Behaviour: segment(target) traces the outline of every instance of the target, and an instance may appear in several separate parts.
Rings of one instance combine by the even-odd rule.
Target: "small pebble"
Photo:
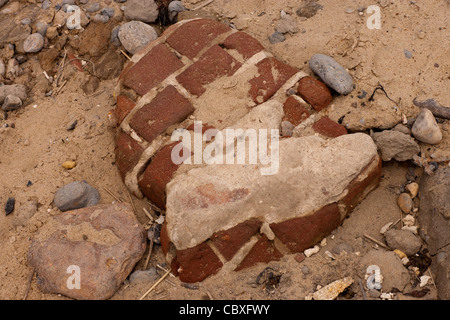
[[[109,7],[102,9],[101,12],[102,15],[107,16],[110,18],[112,18],[114,15],[114,9],[110,7]]]
[[[6,96],[3,103],[2,108],[3,111],[12,111],[17,109],[21,107],[22,106],[22,102],[20,98],[16,96],[12,95],[7,95],[9,96]]]
[[[417,196],[419,190],[419,186],[418,183],[414,182],[412,182],[406,186],[406,190],[410,192],[412,200],[413,199]]]
[[[34,53],[38,52],[43,48],[44,44],[44,37],[39,33],[35,33],[30,35],[25,39],[25,40],[23,44],[23,48],[25,52],[30,53]]]
[[[271,44],[274,44],[285,41],[285,35],[284,37],[283,33],[276,31],[278,32],[276,32],[269,36],[269,40]]]
[[[353,90],[354,86],[352,77],[349,74],[338,62],[331,57],[323,54],[316,54],[311,57],[309,64],[312,71],[321,78],[324,83],[337,92],[344,95],[349,93]]]
[[[423,108],[420,113],[413,125],[412,129],[412,133],[416,139],[422,142],[429,144],[437,144],[441,142],[443,137],[442,133],[439,127],[433,114],[429,109]]]
[[[8,199],[5,206],[5,214],[7,215],[11,214],[14,210],[15,204],[15,198],[8,198]]]
[[[413,205],[413,202],[411,196],[407,193],[402,193],[398,198],[397,203],[401,210],[405,213],[410,213],[412,209]]]
[[[50,0],[44,0],[42,3],[41,8],[44,10],[46,10],[51,7],[52,4]]]
[[[109,21],[109,16],[101,14],[96,14],[93,19],[95,22],[99,22],[106,23]]]
[[[405,49],[404,52],[404,54],[407,59],[411,59],[413,56],[413,55],[410,51]]]
[[[66,161],[62,163],[62,167],[69,170],[74,168],[76,165],[77,164],[73,161]]]

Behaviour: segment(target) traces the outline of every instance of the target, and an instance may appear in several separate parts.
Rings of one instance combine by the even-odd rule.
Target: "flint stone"
[[[120,41],[125,48],[129,53],[134,54],[138,52],[142,48],[147,45],[151,41],[157,39],[158,36],[154,28],[151,26],[139,21],[132,21],[127,23],[126,23],[120,27],[118,35]]]
[[[28,264],[35,269],[37,275],[39,288],[45,292],[61,294],[74,299],[87,300],[102,300],[111,298],[131,272],[136,264],[143,256],[146,246],[146,239],[144,229],[136,219],[130,204],[119,203],[110,205],[101,205],[63,213],[54,217],[52,221],[43,226],[33,240],[28,253]],[[76,280],[77,272],[79,272],[79,288],[72,286],[77,284]]]
[[[420,150],[419,146],[412,137],[404,133],[398,131],[390,130],[386,130],[381,132],[377,132],[373,134],[373,138],[376,144],[382,155],[382,161],[389,161],[393,159],[399,161],[405,161],[413,159],[415,155],[419,154]]]
[[[93,206],[97,204],[100,198],[99,192],[95,188],[91,186],[85,181],[76,181],[59,188],[55,194],[54,201],[55,205],[62,211],[67,211],[86,207]]]
[[[340,94],[346,95],[350,93],[353,89],[353,79],[343,67],[335,60],[331,57],[323,54],[316,54],[312,56],[309,62],[309,66],[314,73],[321,78],[323,82]]]
[[[443,137],[440,129],[433,114],[429,109],[423,108],[420,113],[415,122],[412,128],[412,133],[416,139],[422,142],[429,144],[437,144],[441,142]]]
[[[43,48],[44,44],[44,37],[39,33],[35,33],[30,35],[25,39],[25,40],[23,44],[23,48],[25,52],[30,53],[34,53],[38,52]]]
[[[12,95],[7,95],[9,96],[6,96],[3,103],[2,108],[3,111],[12,111],[17,109],[21,107],[22,106],[22,102],[20,98],[16,96]]]
[[[408,256],[414,255],[416,253],[420,250],[422,245],[422,241],[410,231],[406,230],[402,230],[390,229],[385,233],[386,241],[389,247],[394,250],[398,249],[405,253]]]

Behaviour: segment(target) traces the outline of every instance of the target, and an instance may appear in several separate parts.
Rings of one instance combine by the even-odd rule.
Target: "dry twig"
[[[365,237],[370,240],[374,242],[385,249],[390,251],[391,249],[384,244],[370,236],[366,234],[364,234],[364,238]]]
[[[169,269],[152,287],[138,300],[142,300],[152,291],[169,275],[171,271]]]

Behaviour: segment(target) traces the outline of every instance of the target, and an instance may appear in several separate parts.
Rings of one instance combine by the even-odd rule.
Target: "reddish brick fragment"
[[[155,205],[161,209],[166,209],[166,186],[172,179],[172,178],[179,166],[180,165],[174,163],[171,156],[172,149],[181,142],[176,142],[162,147],[151,161],[145,170],[138,184],[144,195]],[[187,157],[191,155],[187,149],[183,149],[183,157]]]
[[[257,219],[252,219],[247,221],[225,231],[221,231],[216,233],[211,237],[211,241],[227,261],[231,260],[236,253],[243,245],[249,241],[252,236],[258,232],[261,226],[261,222]]]
[[[127,134],[120,129],[116,137],[115,148],[115,162],[118,168],[120,174],[123,180],[125,177],[127,172],[134,168],[137,163],[142,155],[143,149],[136,141]]]
[[[193,95],[199,96],[205,92],[206,90],[204,86],[223,76],[231,76],[241,67],[241,63],[236,60],[223,49],[219,45],[215,45],[206,51],[199,60],[185,70],[184,72],[177,76],[177,80]]]
[[[123,79],[123,85],[132,89],[141,96],[145,95],[148,91],[159,84],[171,74],[184,66],[180,59],[163,44],[159,44],[153,48],[135,64],[128,69]]]
[[[195,58],[200,52],[205,48],[219,35],[232,30],[227,26],[214,20],[204,19],[199,19],[184,24],[176,30],[167,38],[167,42],[169,45],[180,53],[191,59]]]
[[[216,273],[222,268],[223,264],[211,248],[204,242],[203,243],[192,248],[181,250],[177,250],[176,257],[172,262],[171,268],[174,273],[179,276],[180,280],[186,283],[192,283],[199,282]]]
[[[299,82],[298,88],[297,90],[300,96],[313,107],[316,111],[320,111],[328,106],[332,101],[332,96],[330,91],[328,87],[322,82],[312,77],[308,76],[303,78]]]
[[[223,44],[225,48],[230,49],[234,49],[238,51],[246,60],[251,57],[255,54],[265,49],[260,42],[246,33],[242,32],[237,32],[227,37]]]
[[[324,207],[316,212],[308,216],[290,219],[284,222],[271,224],[270,227],[274,233],[291,252],[294,253],[302,252],[306,249],[314,245],[324,237],[331,233],[334,229],[338,227],[340,223],[340,212],[337,204],[333,203]]]
[[[367,172],[369,168],[365,168],[362,172],[366,172],[365,179],[361,180],[357,178],[350,183],[347,189],[349,193],[339,202],[345,205],[347,213],[351,213],[356,206],[361,202],[368,193],[376,188],[379,184],[381,178],[382,170],[382,160],[380,156],[379,160],[378,165]],[[371,164],[368,165],[371,166]]]
[[[260,262],[267,263],[271,261],[277,261],[281,259],[283,255],[277,250],[272,241],[269,240],[266,235],[262,235],[261,237],[255,244],[240,264],[234,271],[238,271],[252,266]]]
[[[325,116],[324,116],[312,126],[315,132],[331,138],[334,138],[348,133],[346,128],[338,123]]]
[[[142,107],[133,117],[130,122],[130,126],[141,136],[149,142],[150,142],[172,125],[176,124],[185,120],[195,109],[187,99],[178,92],[176,88],[172,86],[167,86],[162,92],[158,93],[154,99],[148,104]]]
[[[294,126],[298,125],[310,116],[309,112],[307,110],[298,100],[291,96],[285,101],[284,106],[284,116],[283,121],[287,121],[291,122]]]
[[[298,72],[298,69],[291,66],[280,61],[272,57],[260,61],[257,65],[259,75],[249,81],[251,85],[249,93],[254,102],[258,104],[265,102],[273,96],[281,87],[288,80]]]
[[[117,101],[115,110],[114,110],[117,121],[117,124],[119,125],[121,124],[123,120],[135,106],[136,104],[131,100],[127,97],[123,95],[119,95],[117,98]]]

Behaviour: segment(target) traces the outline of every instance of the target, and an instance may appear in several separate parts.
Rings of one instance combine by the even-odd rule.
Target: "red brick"
[[[314,131],[325,136],[333,138],[343,135],[347,134],[348,133],[346,128],[338,123],[325,116],[324,116],[314,124],[312,128],[314,129]]]
[[[259,75],[256,77],[250,80],[251,87],[249,93],[255,103],[263,103],[272,97],[281,87],[289,79],[299,71],[299,70],[280,61],[272,57],[260,61],[257,65]]]
[[[127,172],[129,172],[137,163],[142,155],[143,149],[136,141],[127,134],[120,129],[116,136],[115,149],[115,162],[117,166],[122,179],[124,179]]]
[[[159,44],[153,48],[135,64],[131,66],[125,74],[123,80],[123,85],[132,89],[141,96],[145,95],[148,91],[159,84],[171,74],[184,66],[180,59],[163,44]]]
[[[362,172],[366,171],[366,175],[365,179],[359,181],[357,177],[350,183],[347,189],[349,193],[339,202],[345,205],[347,213],[351,213],[356,206],[360,203],[368,192],[376,188],[379,184],[381,178],[382,170],[382,160],[380,157],[379,160],[378,165],[374,168],[367,172],[369,168],[365,168]]]
[[[176,88],[172,86],[167,86],[162,92],[158,93],[154,99],[148,104],[144,106],[135,114],[130,122],[130,126],[141,136],[149,142],[150,142],[172,125],[176,124],[185,120],[195,109],[187,99],[178,92]]]
[[[238,51],[246,60],[251,57],[255,54],[265,49],[260,42],[246,33],[242,32],[237,32],[227,37],[223,44],[225,48],[230,49],[234,49]]]
[[[211,241],[227,261],[231,260],[236,253],[243,245],[249,241],[252,236],[258,232],[261,226],[261,222],[257,219],[252,219],[247,221],[225,231],[221,231],[216,233],[211,237]]]
[[[290,219],[284,222],[271,224],[270,227],[274,233],[291,252],[294,253],[302,252],[306,249],[311,247],[321,240],[324,237],[331,233],[334,229],[338,227],[340,223],[340,214],[338,205],[334,203],[326,206],[314,213],[308,216]]]
[[[281,259],[283,255],[277,250],[272,241],[269,240],[266,235],[262,235],[249,252],[240,264],[234,271],[239,271],[246,268],[250,267],[256,264],[261,262],[263,263],[267,263],[271,261],[277,261]]]
[[[332,101],[332,97],[331,92],[327,86],[322,82],[309,76],[302,78],[299,82],[298,88],[297,90],[300,96],[313,107],[316,111],[320,111],[328,106]]]
[[[206,90],[204,86],[223,76],[231,76],[241,67],[241,63],[236,60],[223,49],[219,45],[215,45],[206,51],[199,60],[185,70],[184,72],[177,76],[177,80],[193,95],[199,96],[205,92]]]
[[[116,116],[118,126],[119,125],[121,124],[123,120],[135,106],[136,104],[131,100],[127,97],[123,95],[118,95],[117,100],[116,107],[114,111]]]
[[[291,96],[291,97],[288,98],[284,104],[284,116],[283,121],[287,121],[291,122],[294,126],[298,125],[310,116],[309,112],[307,110],[304,105],[301,104],[298,100]]]
[[[203,243],[195,247],[183,250],[177,250],[176,257],[172,262],[171,267],[174,274],[179,276],[180,280],[186,283],[192,283],[199,282],[216,273],[222,268],[223,264],[211,248],[204,242]]]
[[[231,30],[229,27],[213,20],[205,19],[199,19],[186,23],[173,32],[167,39],[167,43],[173,48],[190,59],[194,58],[218,36]]]
[[[172,178],[179,166],[172,161],[171,155],[173,147],[182,142],[176,142],[162,147],[153,158],[145,170],[138,184],[143,194],[155,205],[161,209],[165,209],[166,197],[166,184],[171,181]],[[183,149],[183,156],[190,156],[187,149]]]

